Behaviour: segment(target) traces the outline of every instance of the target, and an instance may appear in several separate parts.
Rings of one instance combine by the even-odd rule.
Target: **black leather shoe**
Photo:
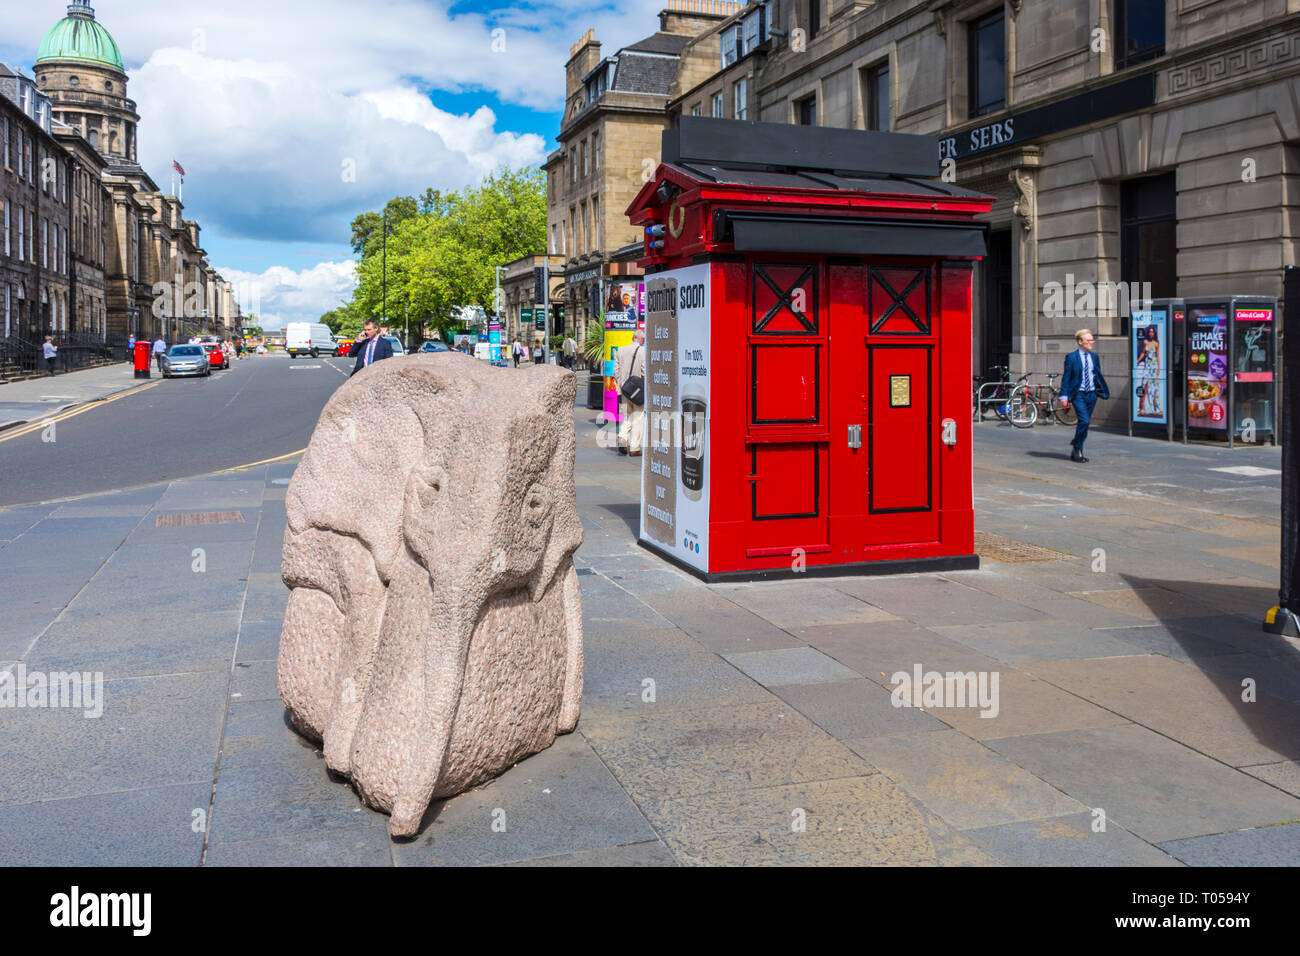
[[[1072,452],[1069,459],[1074,462],[1086,462],[1087,460],[1082,454],[1080,450],[1076,447],[1072,447]]]

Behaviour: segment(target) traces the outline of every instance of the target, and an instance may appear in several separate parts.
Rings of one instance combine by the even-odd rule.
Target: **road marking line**
[[[106,398],[92,399],[56,415],[39,419],[17,428],[0,434],[0,443],[43,429],[51,423],[62,421],[90,410],[155,387],[163,383],[160,381],[132,388]]]
[[[238,466],[230,467],[214,473],[218,474],[226,472],[242,470],[267,464],[279,462],[292,457],[303,454],[308,448],[304,448],[297,451],[289,453],[279,456]]]

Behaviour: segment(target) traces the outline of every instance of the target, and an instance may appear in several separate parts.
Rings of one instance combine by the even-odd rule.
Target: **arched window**
[[[97,150],[99,147],[99,132],[95,129],[91,129],[89,132],[89,141],[91,146]]]

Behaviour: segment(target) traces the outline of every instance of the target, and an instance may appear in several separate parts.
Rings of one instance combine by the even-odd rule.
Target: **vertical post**
[[[387,324],[386,301],[386,250],[387,228],[387,210],[385,206],[382,223],[383,232],[382,241],[382,255],[381,274],[382,294],[381,317],[381,326]]]
[[[549,264],[544,257],[542,268],[542,285],[544,294],[542,304],[545,322],[543,351],[544,361],[549,363],[550,353],[551,323],[551,315],[549,307]]]

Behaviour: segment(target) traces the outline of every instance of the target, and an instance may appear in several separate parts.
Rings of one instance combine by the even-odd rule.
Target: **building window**
[[[890,73],[888,63],[884,64],[866,70],[865,99],[867,107],[866,126],[867,130],[889,131],[891,126]]]
[[[583,176],[588,176],[590,172],[589,167],[589,161],[587,143],[584,139],[581,145],[582,168]]]
[[[733,87],[733,117],[738,120],[747,120],[747,79],[743,78],[736,81]]]
[[[712,111],[711,115],[716,118],[723,117],[723,94],[719,92],[713,95],[712,100]]]
[[[576,184],[577,180],[577,150],[575,146],[570,149],[570,153],[571,183]]]
[[[11,207],[10,200],[5,198],[3,208],[3,230],[4,252],[6,257],[11,257],[11,242],[10,223]]]
[[[21,260],[24,258],[24,254],[26,238],[25,219],[25,208],[21,205],[17,205],[17,234],[18,238],[17,247],[17,258]]]
[[[4,290],[4,338],[10,337],[12,333],[11,318],[11,287],[5,283]]]
[[[808,25],[807,30],[808,38],[811,39],[817,35],[820,26],[821,14],[821,4],[820,0],[808,0]]]
[[[597,198],[593,197],[591,201],[592,231],[592,243],[593,249],[598,251],[600,248],[600,243],[601,225],[599,215],[599,202]]]
[[[691,107],[691,116],[702,116],[702,108],[701,104],[697,103]]]
[[[48,226],[49,224],[47,219],[41,218],[41,264],[43,269],[48,269]]]
[[[6,168],[12,168],[10,142],[10,122],[8,117],[4,117],[0,129],[2,131],[3,163]]]
[[[737,61],[739,53],[739,30],[734,27],[730,27],[721,34],[721,65],[724,69]]]
[[[551,254],[558,254],[559,250],[557,244],[557,231],[556,224],[552,223],[550,227],[550,232],[551,240],[549,252]]]
[[[816,96],[811,96],[795,102],[795,108],[796,122],[801,125],[810,126],[816,125]]]
[[[598,171],[600,168],[600,134],[597,132],[593,132],[592,138],[593,168]]]
[[[1115,0],[1115,68],[1120,69],[1162,56],[1165,51],[1165,0]]]
[[[1121,281],[1128,283],[1150,283],[1152,298],[1172,297],[1177,294],[1176,257],[1177,253],[1176,176],[1173,172],[1121,183]],[[1121,333],[1128,334],[1127,317],[1121,317]]]
[[[1006,84],[1005,29],[1003,12],[1000,10],[973,21],[968,26],[968,74],[969,116],[975,117],[1005,108]]]

